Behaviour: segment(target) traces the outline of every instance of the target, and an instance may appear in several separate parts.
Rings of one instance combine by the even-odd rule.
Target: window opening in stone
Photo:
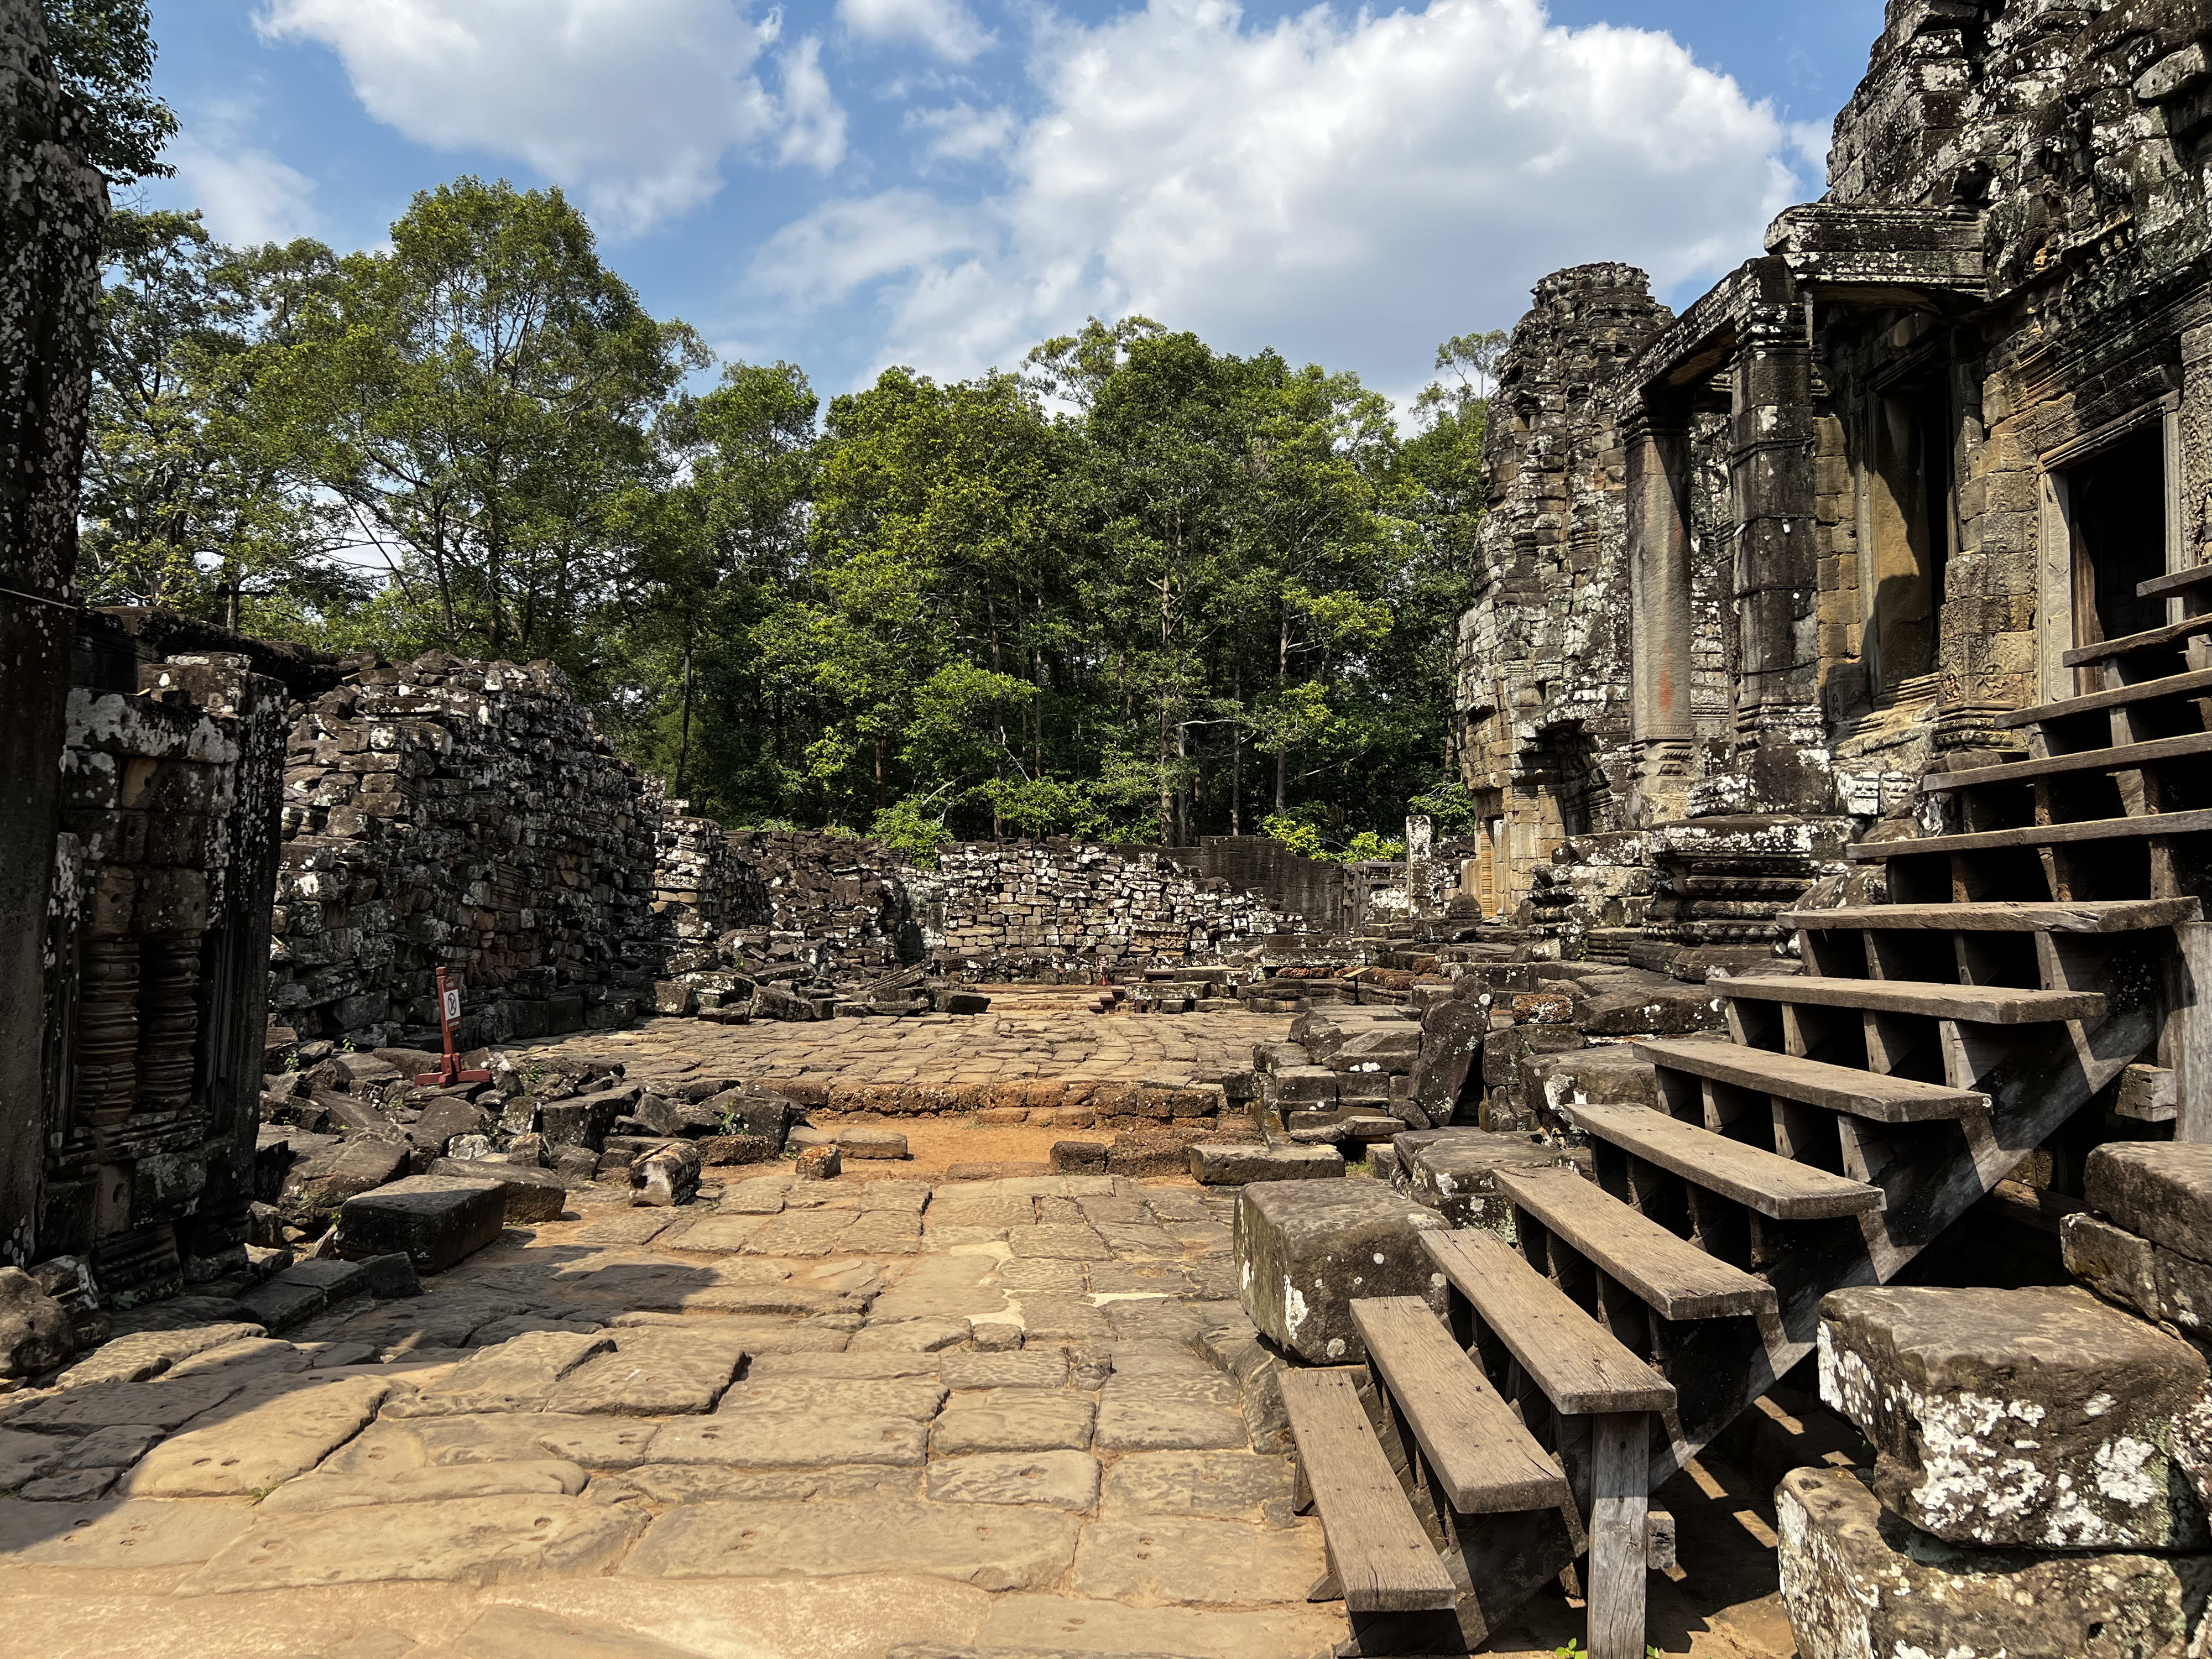
[[[2087,644],[2157,628],[2166,620],[2164,600],[2136,597],[2136,584],[2166,573],[2166,453],[2162,430],[2155,422],[2114,446],[2068,469],[2064,474],[2073,571],[2074,644]]]
[[[1863,647],[1870,679],[1878,696],[1892,695],[1907,681],[1932,673],[1937,667],[1940,610],[1955,535],[1951,453],[1953,433],[1949,398],[1940,369],[1893,386],[1873,402],[1869,470],[1872,592]]]

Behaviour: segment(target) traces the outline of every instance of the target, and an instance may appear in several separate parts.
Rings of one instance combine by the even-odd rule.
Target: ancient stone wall
[[[748,951],[786,957],[803,947],[827,978],[872,978],[921,957],[923,945],[906,886],[908,866],[900,855],[873,839],[816,831],[731,831],[727,838],[733,874],[747,884],[747,897],[732,901],[732,925],[746,930]]]
[[[435,973],[441,966],[464,993],[463,1046],[626,1022],[654,975],[662,943],[654,912],[659,810],[637,771],[617,757],[553,666],[471,662],[434,652],[410,664],[353,663],[343,684],[301,709],[291,730],[283,803],[284,866],[274,920],[272,1012],[306,1037],[345,1037],[361,1048],[438,1045]]]

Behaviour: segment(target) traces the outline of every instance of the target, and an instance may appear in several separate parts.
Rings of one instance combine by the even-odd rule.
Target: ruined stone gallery
[[[1144,403],[1175,374],[1292,418],[1299,377],[1141,328],[1048,343],[1031,366],[1091,400],[1054,428],[1014,381],[881,383],[816,416],[774,375],[661,406],[671,334],[610,287],[591,289],[637,398],[594,441],[689,443],[669,500],[726,529],[736,489],[789,490],[729,544],[785,547],[656,610],[636,566],[603,613],[527,562],[323,600],[221,561],[139,592],[113,495],[118,185],[129,177],[52,9],[2,0],[0,750],[0,1607],[22,1653],[780,1655],[930,1659],[1692,1653],[1710,1659],[2183,1659],[2212,1632],[2212,9],[2198,0],[1897,0],[1834,134],[1826,195],[1777,217],[1764,249],[1677,313],[1622,263],[1545,276],[1458,435],[1480,434],[1480,514],[1407,521],[1460,594],[1425,681],[1407,608],[1308,683],[1352,682],[1388,636],[1405,662],[1300,725],[1312,611],[1217,617],[1103,585],[1061,593],[1010,553],[947,599],[939,565],[881,561],[952,534],[933,471],[969,507],[1057,477],[1060,506],[1159,486]],[[1342,617],[1401,580],[1348,517]],[[300,393],[318,338],[307,323],[243,356]],[[663,574],[703,553],[626,496]],[[546,199],[455,191],[417,210],[544,214]],[[301,315],[362,271],[307,255]],[[1436,696],[1427,751],[1374,714]],[[1364,719],[1375,759],[1328,747]]]

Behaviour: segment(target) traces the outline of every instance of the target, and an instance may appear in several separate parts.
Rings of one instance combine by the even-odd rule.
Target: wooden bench
[[[1331,1574],[1350,1611],[1361,1613],[1452,1609],[1459,1594],[1401,1489],[1361,1404],[1349,1369],[1287,1370],[1281,1374],[1281,1391],[1297,1451],[1301,1484],[1320,1515]]]

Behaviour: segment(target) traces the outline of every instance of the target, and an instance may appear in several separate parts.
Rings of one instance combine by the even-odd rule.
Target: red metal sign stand
[[[413,1080],[419,1085],[447,1086],[455,1083],[488,1082],[491,1079],[489,1069],[461,1069],[455,1048],[453,1027],[459,1012],[459,991],[448,989],[446,969],[437,969],[437,991],[443,1050],[442,1066],[437,1073],[417,1074]]]

